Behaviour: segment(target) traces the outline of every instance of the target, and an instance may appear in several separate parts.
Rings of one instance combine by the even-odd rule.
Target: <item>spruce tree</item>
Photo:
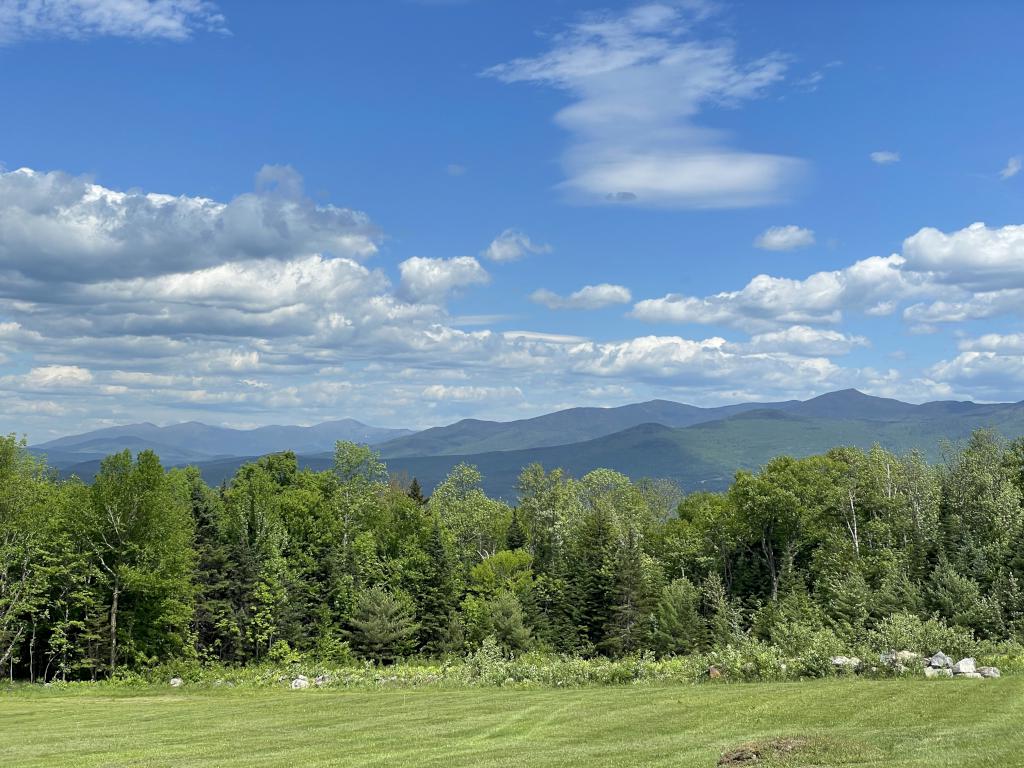
[[[419,641],[422,652],[431,655],[438,655],[444,652],[447,643],[451,621],[451,615],[456,606],[456,597],[453,570],[443,538],[439,517],[435,514],[432,528],[425,549],[427,560],[424,577],[419,590]]]
[[[526,546],[527,542],[527,536],[520,523],[517,510],[513,509],[510,523],[507,531],[505,544],[507,549],[513,551],[520,549]]]
[[[407,493],[408,497],[421,506],[425,505],[427,503],[427,499],[423,496],[421,487],[418,480],[415,476],[412,480]]]

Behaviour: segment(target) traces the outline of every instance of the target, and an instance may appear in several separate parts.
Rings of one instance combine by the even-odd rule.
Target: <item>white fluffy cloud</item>
[[[875,151],[870,153],[870,160],[876,164],[887,165],[898,163],[901,159],[900,153],[892,151],[883,150],[881,151]]]
[[[399,264],[401,276],[400,286],[403,295],[415,302],[441,303],[452,293],[466,287],[489,283],[489,275],[474,257],[458,257],[447,259],[437,259],[418,257],[413,257]]]
[[[751,351],[784,352],[797,355],[825,357],[835,355],[844,355],[859,347],[866,347],[871,344],[865,336],[847,334],[831,329],[819,329],[801,325],[795,325],[782,330],[765,332],[752,336],[749,342],[741,347]]]
[[[649,322],[717,324],[753,330],[766,329],[783,324],[834,324],[841,320],[844,307],[858,307],[863,310],[874,310],[891,298],[913,295],[915,279],[900,270],[905,259],[896,255],[885,258],[873,257],[858,262],[844,269],[815,273],[802,280],[758,275],[740,290],[724,292],[702,298],[673,294],[637,302],[631,314],[638,319]]]
[[[516,261],[528,254],[539,254],[550,253],[552,249],[550,245],[534,243],[529,236],[522,232],[512,229],[506,229],[494,239],[481,255],[490,260],[500,262]]]
[[[963,229],[948,234],[934,228],[926,227],[904,241],[903,252],[907,260],[907,268],[921,272],[933,272],[938,280],[970,289],[991,290],[1024,286],[1024,225],[1010,225],[999,228],[989,228],[983,223],[977,222]]]
[[[603,283],[595,285],[588,285],[566,296],[562,296],[545,289],[539,289],[531,294],[530,299],[551,309],[597,309],[617,304],[629,303],[633,298],[628,288],[618,285]]]
[[[569,92],[573,102],[557,114],[556,121],[572,135],[572,143],[563,160],[568,177],[562,186],[571,195],[588,202],[695,208],[736,207],[764,204],[778,200],[802,173],[803,161],[779,155],[747,152],[727,146],[724,135],[696,124],[699,113],[709,107],[736,104],[759,96],[784,77],[788,57],[776,53],[748,63],[737,62],[734,42],[721,38],[706,42],[694,39],[695,27],[712,9],[711,4],[656,2],[635,7],[622,13],[590,14],[554,37],[550,50],[537,56],[520,58],[491,68],[484,73],[508,83],[536,83]]]
[[[206,0],[0,0],[0,44],[36,37],[58,37],[80,39],[105,36],[150,39],[186,40],[197,30],[224,31],[225,20],[215,4]]]
[[[319,252],[365,259],[377,251],[378,234],[364,213],[331,206],[318,206],[302,194],[300,177],[288,167],[266,166],[257,177],[256,192],[241,195],[226,204],[206,198],[114,190],[58,172],[42,173],[24,169],[0,174],[0,277],[20,291],[35,284],[50,295],[54,284],[180,272],[238,260],[262,258],[288,259]]]
[[[762,249],[774,251],[786,251],[809,246],[815,244],[815,236],[812,230],[793,225],[787,225],[768,228],[755,239],[755,246]]]

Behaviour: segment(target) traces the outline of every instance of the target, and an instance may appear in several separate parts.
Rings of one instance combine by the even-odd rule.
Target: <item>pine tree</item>
[[[652,629],[652,592],[644,555],[636,532],[629,531],[624,542],[616,549],[610,563],[613,580],[611,614],[606,633],[601,644],[602,649],[614,655],[623,655],[635,652],[646,645]]]
[[[520,523],[517,510],[513,509],[510,523],[507,531],[505,544],[507,549],[513,551],[520,549],[526,546],[527,542],[527,536]]]
[[[428,560],[418,594],[419,640],[421,651],[431,655],[438,655],[443,653],[447,644],[451,621],[451,615],[456,605],[456,595],[452,565],[443,538],[439,517],[435,513],[433,526],[425,550]]]
[[[698,610],[700,596],[695,586],[684,577],[674,580],[663,588],[655,610],[655,625],[653,643],[657,651],[662,655],[683,654],[695,652],[703,643],[705,632],[704,622]]]
[[[350,621],[351,627],[348,634],[354,648],[362,656],[373,659],[379,663],[391,662],[409,653],[413,648],[413,642],[417,629],[411,603],[406,597],[392,593],[380,587],[374,587],[360,593],[357,598],[354,614]]]
[[[740,636],[739,612],[729,599],[722,581],[717,573],[711,573],[702,584],[700,611],[705,623],[704,646],[710,649],[724,646],[736,641]]]
[[[408,497],[421,506],[425,505],[427,503],[427,499],[423,496],[421,486],[417,478],[415,476],[412,480],[407,493]]]
[[[596,509],[584,522],[575,545],[567,581],[571,585],[572,595],[566,595],[575,603],[574,612],[579,625],[580,637],[590,645],[589,649],[583,648],[584,652],[593,652],[607,635],[609,622],[612,614],[614,578],[609,566],[612,549],[612,529],[606,514]]]

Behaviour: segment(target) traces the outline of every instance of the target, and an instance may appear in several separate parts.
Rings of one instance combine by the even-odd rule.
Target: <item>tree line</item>
[[[893,615],[934,620],[992,640],[1024,640],[1024,441],[1008,442],[980,430],[965,445],[947,448],[943,461],[930,465],[920,454],[840,448],[809,458],[778,457],[756,472],[740,471],[727,491],[683,494],[667,481],[632,480],[612,470],[598,469],[578,479],[533,464],[522,471],[515,506],[485,495],[477,469],[461,464],[425,499],[419,484],[396,481],[371,448],[339,442],[331,471],[301,470],[292,452],[267,456],[241,467],[230,481],[211,489],[194,468],[164,470],[153,451],[118,453],[105,459],[92,483],[60,478],[13,436],[0,438],[0,669],[19,680],[96,679],[177,659],[232,665],[257,664],[300,653],[335,662],[356,656],[384,663],[412,655],[431,657],[467,653],[491,637],[507,655],[533,649],[585,657],[653,652],[666,657],[704,651],[752,637],[789,648],[822,637],[851,646]]]

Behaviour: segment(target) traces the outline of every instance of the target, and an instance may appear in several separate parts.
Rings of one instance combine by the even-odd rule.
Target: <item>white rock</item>
[[[294,690],[310,688],[310,683],[307,677],[303,675],[299,675],[296,679],[292,680],[291,684],[291,688]]]
[[[331,679],[329,675],[324,674],[316,677],[314,680],[315,685],[319,687],[329,683]]]
[[[982,675],[976,672],[968,672],[957,675],[958,678],[982,679]]]
[[[181,687],[184,683],[183,679],[179,677],[174,677],[170,679],[169,684],[172,687],[176,688]]]
[[[994,667],[981,667],[976,671],[984,678],[998,678],[1001,676],[998,668]]]
[[[970,657],[961,660],[953,666],[953,675],[963,675],[972,673],[976,673],[976,663],[974,658]]]
[[[952,667],[952,660],[947,655],[940,651],[928,660],[929,666],[936,668],[947,668]]]
[[[927,678],[952,677],[952,673],[951,669],[944,667],[938,668],[929,666],[924,668],[924,673]]]

